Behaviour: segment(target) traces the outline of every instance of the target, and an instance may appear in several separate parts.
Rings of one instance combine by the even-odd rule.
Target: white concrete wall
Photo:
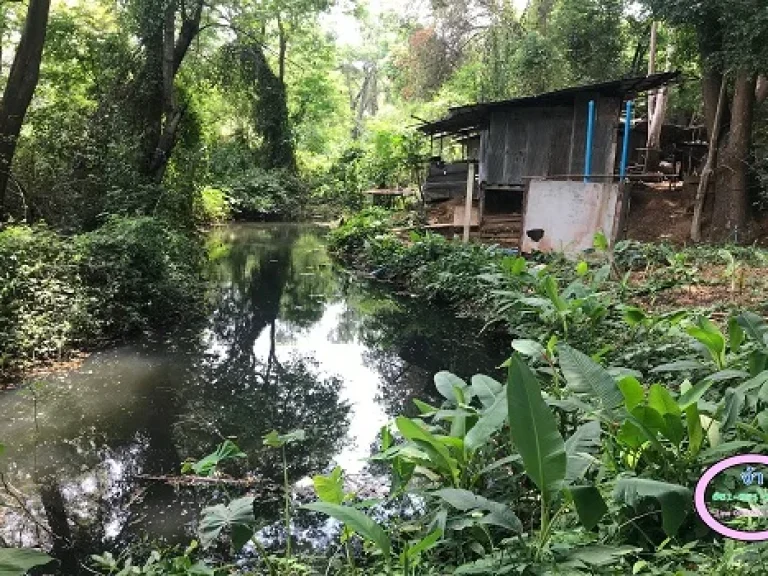
[[[601,230],[609,240],[613,242],[618,208],[619,187],[617,183],[586,183],[579,181],[531,180],[529,187],[523,222],[522,252],[530,252],[536,250],[545,252],[560,251],[573,255],[592,247],[594,234]],[[530,238],[526,232],[541,228],[545,233],[538,243]]]

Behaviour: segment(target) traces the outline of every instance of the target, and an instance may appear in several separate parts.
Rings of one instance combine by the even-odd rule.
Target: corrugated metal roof
[[[679,77],[680,71],[673,71],[640,77],[628,78],[607,82],[568,88],[534,96],[448,108],[449,112],[445,118],[420,125],[417,129],[427,134],[453,133],[459,130],[470,128],[482,128],[487,124],[489,112],[494,109],[503,108],[515,108],[548,105],[556,106],[572,103],[574,98],[580,93],[598,93],[606,96],[631,97],[651,89],[659,87],[672,81]]]

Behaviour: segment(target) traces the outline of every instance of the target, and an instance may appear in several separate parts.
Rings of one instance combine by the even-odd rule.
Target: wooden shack
[[[468,162],[477,161],[477,176],[475,185],[481,238],[483,222],[517,224],[518,229],[509,231],[509,238],[521,237],[526,201],[525,192],[531,179],[568,180],[584,180],[588,173],[590,182],[616,182],[619,168],[617,160],[621,142],[619,127],[624,102],[647,90],[658,88],[676,78],[679,73],[672,72],[564,89],[536,96],[450,108],[445,118],[420,125],[419,130],[433,138],[452,137],[465,144],[464,150],[473,156],[454,163],[444,163],[438,158],[432,159],[423,188],[423,198],[428,204],[453,200],[457,206],[467,190]],[[592,119],[591,139],[587,137],[590,114]],[[591,143],[589,156],[587,152],[588,139]]]

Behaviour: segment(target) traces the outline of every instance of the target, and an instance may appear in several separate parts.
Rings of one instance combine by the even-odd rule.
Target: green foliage
[[[194,212],[195,220],[202,223],[221,223],[227,220],[230,214],[230,208],[228,199],[225,193],[221,189],[210,187],[206,187],[201,190],[199,196],[195,199]]]
[[[101,228],[77,238],[78,248],[84,255],[80,270],[89,300],[95,304],[89,314],[99,332],[116,336],[128,335],[144,329],[172,326],[182,320],[192,317],[204,308],[202,301],[204,289],[200,272],[202,268],[202,247],[198,241],[181,232],[175,231],[161,220],[146,218],[112,218]]]
[[[308,200],[309,191],[304,183],[297,177],[283,170],[269,170],[253,169],[240,174],[230,180],[225,187],[231,211],[236,218],[248,219],[287,220],[295,219],[301,216]]]
[[[198,546],[197,542],[193,541],[182,554],[178,554],[174,550],[164,551],[153,550],[145,561],[135,563],[131,556],[116,558],[109,552],[99,555],[92,555],[91,559],[95,568],[102,573],[118,576],[130,576],[134,575],[153,576],[214,576],[221,575],[223,571],[211,567],[204,561],[194,559]]]
[[[61,359],[71,348],[130,334],[143,329],[165,327],[194,316],[194,310],[201,310],[204,287],[201,276],[201,248],[196,240],[171,229],[163,222],[150,218],[133,219],[113,218],[99,230],[73,237],[61,236],[44,227],[8,227],[0,232],[0,335],[4,343],[0,364],[0,370],[7,373],[24,367],[32,360]]]
[[[22,549],[0,548],[0,576],[24,576],[30,570],[36,567],[47,565],[53,561],[52,557],[40,551],[31,549]]]
[[[217,474],[219,466],[222,462],[238,459],[247,458],[247,455],[240,450],[231,440],[226,440],[217,447],[216,451],[195,462],[189,460],[183,464],[181,470],[182,474],[193,473],[199,476],[213,476]]]

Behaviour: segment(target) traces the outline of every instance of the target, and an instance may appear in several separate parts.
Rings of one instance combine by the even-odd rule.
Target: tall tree
[[[742,241],[749,238],[750,215],[747,186],[752,146],[753,121],[756,107],[762,104],[768,95],[758,80],[768,69],[768,22],[765,17],[765,6],[763,0],[702,0],[694,4],[684,0],[646,0],[658,16],[678,27],[693,27],[697,34],[702,72],[702,93],[706,125],[711,135],[716,123],[715,119],[723,76],[728,71],[732,71],[729,91],[723,104],[719,138],[712,139],[718,142],[717,164],[714,169],[713,213],[709,235],[712,240],[728,239]]]
[[[147,180],[157,183],[161,182],[177,138],[180,123],[186,110],[186,105],[178,101],[174,81],[193,41],[199,32],[201,17],[206,2],[199,0],[187,3],[176,0],[139,0],[137,14],[140,36],[145,55],[143,67],[130,87],[130,92],[133,96],[134,119],[136,128],[140,130],[141,154],[139,171]],[[177,20],[182,21],[177,35]]]
[[[5,220],[6,192],[18,139],[25,116],[37,85],[45,40],[51,0],[30,0],[24,26],[0,105],[0,221]]]

